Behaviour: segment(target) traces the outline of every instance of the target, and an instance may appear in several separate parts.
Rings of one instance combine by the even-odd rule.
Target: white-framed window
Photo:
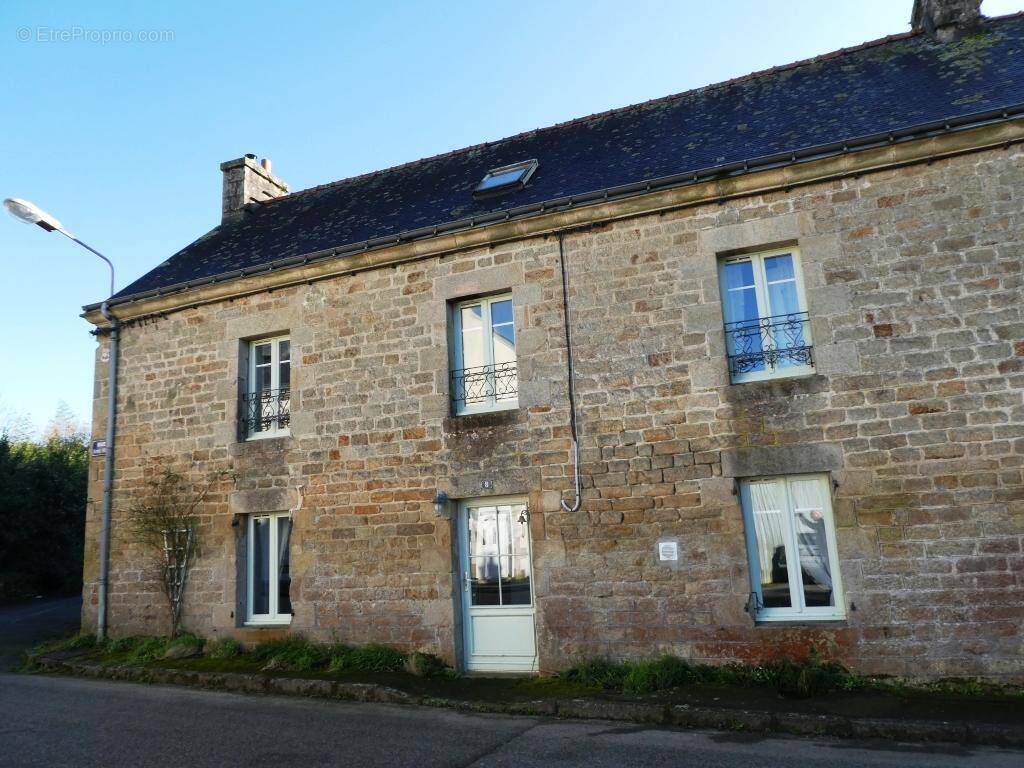
[[[503,294],[457,302],[451,306],[452,362],[450,374],[450,388],[454,413],[461,414],[515,408],[518,404],[518,379],[512,294]]]
[[[740,490],[752,589],[751,604],[756,619],[761,621],[786,620],[836,620],[845,616],[832,510],[829,476],[816,474],[757,478],[740,481]]]
[[[532,576],[529,519],[526,503],[498,497],[465,504],[467,579],[472,606],[529,606],[533,604],[531,581]]]
[[[242,396],[239,409],[241,425],[240,431],[245,439],[281,436],[289,434],[290,414],[290,339],[286,336],[250,341],[248,353],[248,368],[245,391]]]
[[[733,383],[811,374],[814,370],[810,327],[798,248],[790,248],[726,257],[719,261],[719,273],[730,375]]]
[[[248,535],[247,558],[248,562],[247,607],[247,624],[290,624],[292,611],[290,596],[290,562],[289,549],[292,524],[290,513],[252,514],[248,521]]]

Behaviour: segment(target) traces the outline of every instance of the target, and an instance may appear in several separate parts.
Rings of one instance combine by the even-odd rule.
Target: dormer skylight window
[[[499,195],[518,190],[524,187],[538,166],[538,161],[533,159],[493,169],[487,173],[473,191],[474,198],[481,198]]]

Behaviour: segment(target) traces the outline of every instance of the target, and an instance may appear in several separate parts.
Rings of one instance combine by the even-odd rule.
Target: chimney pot
[[[949,42],[957,39],[978,26],[982,18],[980,10],[981,0],[915,0],[912,12],[911,24],[914,30],[922,30],[932,37],[942,42]]]
[[[236,219],[243,214],[249,204],[261,202],[286,195],[290,189],[286,183],[272,174],[270,161],[264,158],[260,163],[256,163],[256,154],[247,154],[240,158],[222,163],[220,167],[223,174],[222,207],[222,224]]]

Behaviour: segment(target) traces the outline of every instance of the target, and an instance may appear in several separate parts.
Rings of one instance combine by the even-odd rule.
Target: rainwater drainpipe
[[[580,452],[576,411],[575,392],[575,378],[571,332],[571,322],[569,300],[569,288],[564,251],[564,233],[558,233],[558,242],[563,293],[563,307],[564,325],[567,348],[568,394],[570,409],[570,422],[574,460],[574,476],[575,498],[571,506],[563,499],[560,503],[563,510],[569,513],[576,513],[582,506],[582,494],[580,468]]]
[[[100,570],[98,584],[97,638],[101,643],[107,636],[107,612],[109,584],[109,556],[112,498],[114,471],[114,449],[120,321],[109,310],[108,303],[104,302],[101,307],[101,313],[110,325],[109,365],[108,370],[108,399],[101,527],[99,547]]]

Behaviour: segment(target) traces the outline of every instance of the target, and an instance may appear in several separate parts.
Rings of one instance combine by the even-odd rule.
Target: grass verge
[[[794,698],[808,698],[824,696],[834,692],[876,692],[904,696],[935,694],[969,697],[1024,698],[1024,687],[993,684],[973,679],[950,679],[914,685],[890,678],[863,676],[848,670],[836,662],[822,661],[813,651],[808,657],[798,661],[786,658],[763,665],[726,664],[722,665],[697,664],[669,655],[655,659],[636,661],[621,661],[606,659],[588,659],[561,673],[562,677],[608,691],[640,696],[691,686],[711,685],[732,688],[773,688],[781,695]]]
[[[1024,689],[968,679],[913,685],[895,680],[858,675],[833,662],[821,661],[815,653],[800,661],[785,659],[762,665],[702,665],[669,655],[638,661],[587,659],[552,678],[462,678],[439,658],[423,652],[405,652],[378,644],[360,646],[316,643],[297,635],[246,648],[231,638],[209,641],[187,634],[177,638],[132,636],[97,644],[93,637],[80,635],[45,643],[31,651],[29,658],[66,651],[102,665],[158,666],[209,672],[236,672],[381,684],[417,694],[454,700],[517,701],[603,697],[607,698],[654,699],[661,702],[777,708],[781,699],[811,701],[810,708],[832,707],[842,698],[869,712],[880,705],[896,712],[906,703],[919,703],[921,711],[939,711],[933,704],[944,701],[940,714],[956,711],[958,701],[991,704],[997,712],[1024,704]]]

